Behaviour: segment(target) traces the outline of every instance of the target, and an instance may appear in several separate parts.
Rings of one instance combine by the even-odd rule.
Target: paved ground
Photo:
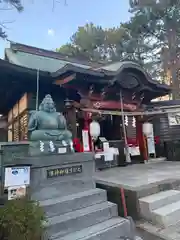
[[[102,183],[108,183],[111,185],[120,186],[129,189],[135,189],[140,187],[149,185],[154,184],[165,181],[170,180],[180,179],[180,162],[169,162],[165,161],[167,162],[154,163],[146,164],[140,164],[132,165],[125,167],[112,168],[107,170],[96,172],[94,177],[97,182]]]
[[[112,186],[116,186],[121,187],[128,189],[137,190],[149,186],[157,185],[157,183],[170,182],[174,180],[180,180],[180,162],[169,162],[164,162],[144,164],[139,164],[123,167],[114,168],[98,172],[96,172],[94,177],[96,182]],[[179,224],[178,227],[174,226],[170,228],[164,230],[146,223],[145,222],[142,229],[146,229],[151,230],[150,232],[155,234],[160,232],[159,236],[163,236],[163,239],[174,240],[180,240],[180,234],[179,230],[180,226]],[[139,235],[145,240],[161,240],[161,238],[150,234],[143,230],[139,230]]]
[[[137,230],[137,234],[141,237],[142,237],[143,240],[163,240],[161,238],[157,237],[155,237],[155,236],[148,233],[142,230]]]
[[[160,236],[159,237],[159,239],[166,240],[180,240],[180,223],[179,221],[176,225],[172,225],[166,228],[162,228],[161,226],[153,225],[151,223],[141,220],[141,221],[137,223],[137,226],[141,228],[141,231],[139,232],[143,233],[143,232],[147,233],[147,237],[148,235],[147,231],[148,232],[152,233],[152,235]],[[145,235],[144,240],[146,240],[146,236]],[[149,239],[151,240],[151,238]],[[156,239],[158,240],[158,238]],[[147,240],[149,240],[148,238]],[[146,231],[143,231],[144,230]]]

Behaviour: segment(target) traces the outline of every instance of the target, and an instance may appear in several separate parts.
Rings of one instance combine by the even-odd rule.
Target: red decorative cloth
[[[76,139],[73,139],[73,145],[76,152],[83,152],[83,148],[81,143],[79,139],[78,138],[74,138]]]

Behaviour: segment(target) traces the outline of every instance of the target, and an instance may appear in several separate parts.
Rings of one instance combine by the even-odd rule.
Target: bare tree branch
[[[0,11],[7,11],[15,9],[19,12],[20,12],[24,9],[23,8],[21,0],[0,0]],[[7,30],[8,29],[6,25],[15,22],[13,21],[0,21],[0,38],[6,39],[7,37],[7,35],[5,30]],[[10,6],[12,7],[9,7]]]
[[[6,11],[13,10],[13,8],[0,8],[0,11]]]

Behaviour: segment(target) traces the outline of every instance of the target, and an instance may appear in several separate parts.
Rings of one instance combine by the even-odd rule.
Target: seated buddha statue
[[[39,107],[39,111],[32,111],[31,115],[30,116],[28,127],[28,131],[30,132],[30,141],[59,141],[63,143],[63,140],[68,145],[72,143],[72,134],[67,128],[66,120],[62,113],[56,112],[56,110],[54,102],[51,96],[52,95],[46,95]]]

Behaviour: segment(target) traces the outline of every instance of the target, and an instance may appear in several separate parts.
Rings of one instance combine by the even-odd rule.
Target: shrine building
[[[10,47],[5,49],[5,55],[4,60],[0,60],[0,65],[1,69],[0,74],[1,83],[0,88],[0,114],[2,114],[1,120],[6,122],[6,132],[2,126],[1,131],[3,137],[0,141],[23,141],[28,140],[28,122],[29,112],[36,109],[46,94],[50,94],[55,102],[57,111],[65,113],[69,130],[71,130],[74,138],[82,139],[82,129],[88,129],[89,124],[92,120],[92,116],[96,116],[101,126],[101,135],[108,140],[119,140],[123,139],[121,111],[123,106],[124,114],[129,113],[125,119],[127,134],[127,139],[129,143],[133,143],[140,144],[142,132],[142,116],[132,115],[136,112],[143,112],[144,106],[148,105],[152,99],[169,94],[171,89],[168,86],[153,80],[143,68],[136,63],[129,61],[118,62],[106,64],[94,62],[90,62],[66,56],[56,52],[41,49],[17,43],[10,42]],[[121,106],[120,93],[122,94],[123,103]]]

